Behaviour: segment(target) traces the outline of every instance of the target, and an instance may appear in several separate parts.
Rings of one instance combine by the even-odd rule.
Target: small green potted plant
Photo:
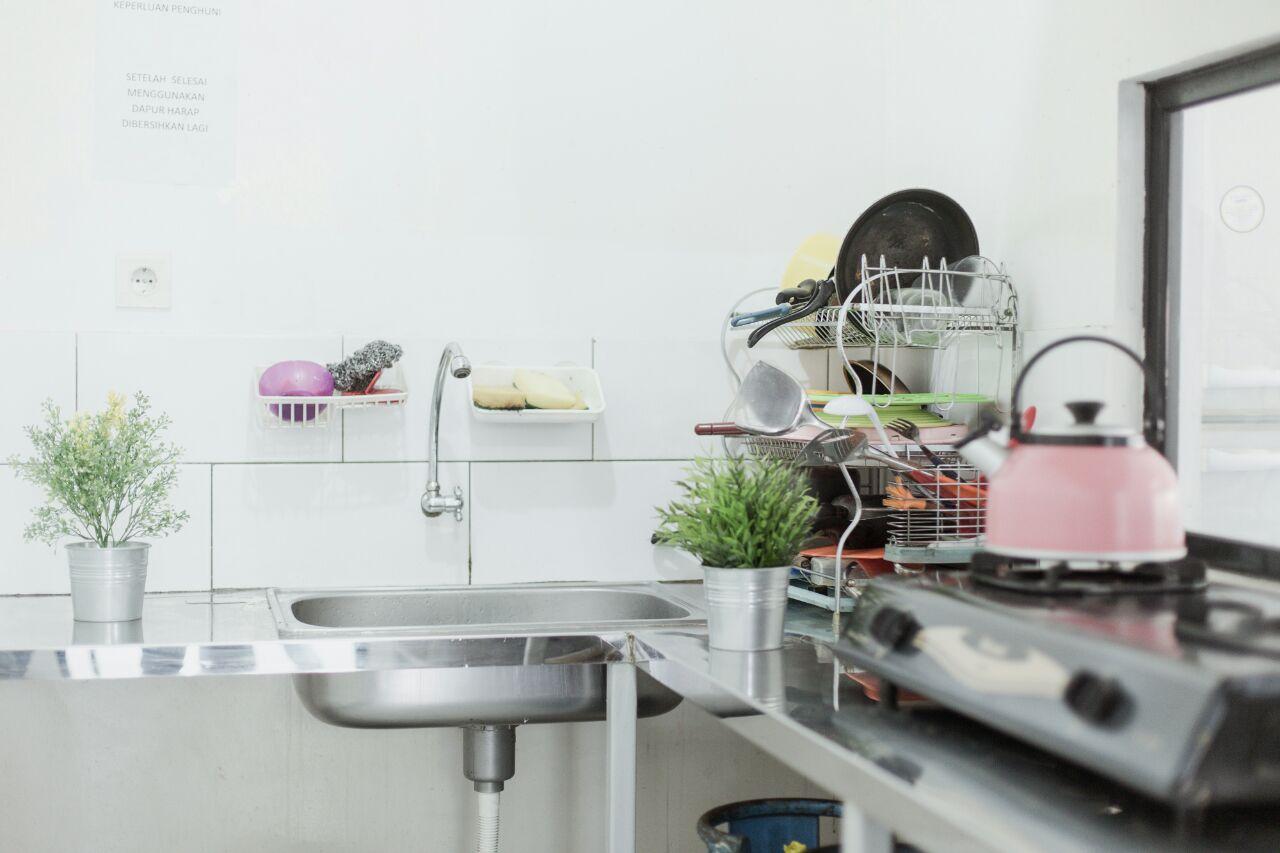
[[[782,644],[788,581],[793,561],[803,539],[808,535],[817,504],[804,471],[789,463],[772,459],[750,460],[740,456],[695,459],[686,478],[678,483],[683,495],[658,511],[661,522],[657,541],[684,550],[699,559],[704,567],[709,646],[718,650],[755,651],[779,648]]]
[[[140,538],[158,538],[180,530],[189,516],[170,507],[169,496],[176,481],[180,448],[161,439],[170,422],[166,415],[151,417],[148,397],[139,393],[129,408],[122,396],[112,393],[105,410],[64,419],[59,408],[50,401],[44,403],[45,421],[25,429],[35,451],[31,457],[9,459],[19,477],[44,489],[46,502],[33,510],[33,518],[25,530],[25,539],[55,545],[68,539],[78,540],[67,544],[74,616],[77,621],[106,622],[134,620],[141,617],[150,545]]]

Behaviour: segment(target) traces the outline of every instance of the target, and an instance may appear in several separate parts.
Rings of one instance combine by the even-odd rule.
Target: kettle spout
[[[989,478],[1001,467],[1009,456],[1010,450],[987,435],[979,435],[957,444],[956,450],[964,459],[975,466],[985,475]]]

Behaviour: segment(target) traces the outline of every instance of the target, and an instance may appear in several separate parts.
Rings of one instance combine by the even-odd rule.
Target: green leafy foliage
[[[657,534],[659,541],[690,552],[706,566],[721,568],[753,568],[789,565],[809,531],[817,506],[805,473],[790,463],[775,459],[750,460],[737,456],[722,458],[701,458],[694,461],[685,480],[679,482],[683,495],[658,512],[662,523]]]
[[[35,453],[26,459],[15,456],[9,460],[20,478],[44,488],[47,502],[33,510],[33,519],[25,530],[25,539],[55,545],[63,538],[75,537],[107,548],[131,541],[136,537],[158,538],[181,529],[190,516],[172,509],[168,499],[177,477],[176,464],[182,450],[160,438],[171,422],[166,415],[151,417],[149,398],[137,393],[132,407],[126,409],[123,396],[109,393],[107,408],[99,413],[79,413],[66,421],[53,401],[44,402],[45,422],[25,429]]]

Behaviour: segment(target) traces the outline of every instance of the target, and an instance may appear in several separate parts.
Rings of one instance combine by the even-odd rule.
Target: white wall
[[[189,529],[156,549],[153,588],[676,576],[689,569],[648,547],[649,513],[696,445],[689,424],[719,416],[729,396],[714,342],[720,317],[740,292],[774,284],[793,246],[813,230],[840,232],[876,197],[910,185],[941,189],[970,209],[986,254],[1005,261],[1022,289],[1027,351],[1086,326],[1139,341],[1140,283],[1128,263],[1137,224],[1122,204],[1118,104],[1121,81],[1280,31],[1280,7],[1270,0],[1222,0],[1207,14],[1197,0],[909,2],[897,0],[603,4],[580,0],[535,3],[243,2],[238,20],[236,176],[226,187],[194,187],[101,180],[91,162],[96,5],[85,0],[0,3],[0,110],[7,122],[0,147],[0,355],[10,366],[0,418],[0,454],[15,452],[41,398],[94,407],[108,388],[145,388],[175,419],[175,438],[189,450],[179,500],[194,513]],[[474,360],[568,358],[600,368],[611,409],[595,429],[499,432],[468,423],[453,387],[444,423],[445,483],[468,488],[468,522],[421,519],[426,395],[440,344],[459,337]],[[414,397],[403,413],[365,412],[323,435],[265,434],[254,427],[247,390],[253,365],[288,357],[334,358],[373,335],[404,342]],[[235,717],[246,701],[263,717],[299,713],[285,690],[247,685],[208,691],[184,712],[188,730],[235,741],[234,761],[269,752],[274,734]],[[32,493],[5,475],[0,478],[0,592],[56,592],[67,586],[60,556],[17,539]],[[390,753],[377,768],[365,764],[368,733],[328,733],[333,767],[315,792],[317,813],[355,788],[391,798],[418,759]],[[145,251],[171,255],[173,310],[151,313],[113,308],[115,257]],[[1087,355],[1062,359],[1033,388],[1032,403],[1095,391],[1131,389],[1122,373]],[[4,703],[36,744],[65,738],[68,717],[45,714],[41,690]],[[32,761],[1,790],[58,788],[80,759],[61,765]],[[723,800],[736,793],[725,777],[691,773],[668,781],[673,803],[703,790]],[[158,699],[129,707],[140,730],[163,732],[171,708]],[[524,785],[553,779],[581,755],[572,748],[524,775]],[[214,746],[171,752],[176,772],[198,774]],[[767,783],[784,776],[726,746],[737,768]],[[828,383],[826,359],[786,361],[812,385]],[[91,800],[105,813],[133,802],[126,791],[107,788]],[[176,797],[173,808],[210,809],[202,796]],[[431,764],[453,786],[456,755]],[[678,746],[647,740],[665,761],[678,761]],[[78,724],[97,709],[67,697]],[[117,709],[127,690],[100,694]],[[378,826],[355,810],[352,826]]]

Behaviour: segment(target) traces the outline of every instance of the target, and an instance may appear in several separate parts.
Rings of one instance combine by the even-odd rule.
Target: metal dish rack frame
[[[871,349],[871,362],[894,367],[898,349],[943,351],[966,336],[997,337],[1003,350],[1008,335],[1010,351],[1010,375],[1016,374],[1020,347],[1018,336],[1019,308],[1017,291],[1004,265],[983,258],[967,259],[956,269],[945,258],[935,265],[926,257],[916,268],[890,267],[882,256],[875,264],[863,255],[855,288],[840,305],[823,307],[814,314],[776,328],[770,335],[792,350],[825,349],[839,351],[841,361],[848,364],[847,348]],[[907,488],[925,502],[925,508],[895,510],[889,521],[890,540],[884,556],[901,571],[910,572],[909,566],[967,562],[983,541],[986,513],[985,495],[975,500],[960,500],[939,483],[920,484],[910,480]],[[860,457],[832,459],[830,435],[821,451],[817,441],[745,436],[740,445],[749,455],[784,459],[808,466],[841,464],[859,470],[860,491],[880,494],[895,475],[880,463]],[[834,610],[848,610],[837,588],[850,600],[857,595],[857,583],[850,587],[843,567],[833,566],[841,581],[825,590],[792,585],[792,596]],[[944,469],[966,483],[979,483],[978,472],[949,447],[930,445],[947,463]],[[902,458],[925,462],[924,455],[915,445],[894,443],[895,452]],[[769,292],[764,288],[740,299],[726,318],[726,332],[740,305],[750,296]],[[737,377],[723,338],[725,361]]]
[[[960,334],[993,334],[1016,331],[1018,319],[1018,297],[1011,278],[1003,266],[984,259],[979,270],[950,269],[945,258],[934,268],[926,257],[917,268],[889,267],[881,257],[879,265],[870,264],[864,255],[860,262],[859,284],[840,306],[825,306],[808,317],[778,327],[772,334],[789,349],[827,349],[839,347],[901,347],[921,349],[946,349]]]
[[[987,504],[985,492],[975,490],[963,497],[940,479],[931,483],[919,483],[901,476],[909,492],[925,502],[925,507],[918,509],[896,509],[889,516],[889,541],[885,548],[885,559],[893,563],[900,573],[909,574],[919,570],[911,567],[966,563],[980,547],[985,533]],[[826,572],[824,566],[795,567],[789,593],[794,598],[832,610],[849,611],[864,579],[846,577],[847,569],[833,565],[832,569],[839,572],[843,593],[837,597],[834,589],[836,577]],[[879,463],[866,460],[849,460],[846,466],[858,469],[860,493],[880,494],[899,475]],[[932,448],[943,459],[945,475],[966,485],[976,485],[981,482],[979,472],[950,448]],[[743,439],[743,446],[752,456],[791,459],[797,458],[781,445],[800,443],[777,439],[751,437]],[[923,453],[913,445],[896,447],[900,458],[915,462],[928,463]],[[797,573],[808,585],[796,585]],[[822,583],[812,583],[815,574]],[[846,557],[842,562],[854,562]]]

